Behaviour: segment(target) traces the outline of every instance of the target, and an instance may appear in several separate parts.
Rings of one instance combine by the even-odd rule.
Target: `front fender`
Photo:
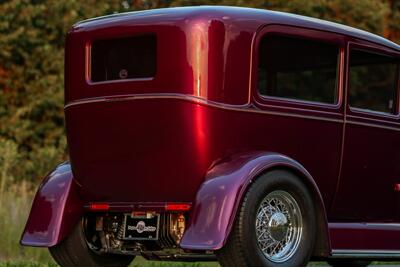
[[[43,181],[38,190],[34,199],[28,220],[21,238],[20,243],[27,246],[50,247],[55,245],[62,241],[71,231],[81,217],[83,212],[83,206],[78,196],[77,191],[78,186],[73,178],[70,163],[63,163],[56,167]]]
[[[302,165],[290,158],[280,154],[261,152],[256,152],[252,153],[237,155],[215,166],[207,173],[205,181],[198,191],[187,229],[181,241],[180,246],[185,249],[198,250],[217,250],[223,247],[228,237],[235,219],[236,214],[242,198],[251,182],[262,173],[271,168],[280,167],[286,168],[296,172],[306,180],[305,183],[313,189],[320,206],[316,208],[322,209],[325,226],[322,226],[325,233],[327,233],[327,228],[325,210],[318,188],[311,176]]]

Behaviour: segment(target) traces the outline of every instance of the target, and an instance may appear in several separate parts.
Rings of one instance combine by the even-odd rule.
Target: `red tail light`
[[[93,211],[105,211],[109,210],[110,207],[109,204],[105,203],[92,203],[91,205],[90,203],[89,209]]]
[[[165,206],[166,211],[189,211],[191,207],[191,205],[189,204],[173,204],[169,203],[171,204],[166,204],[166,208]]]

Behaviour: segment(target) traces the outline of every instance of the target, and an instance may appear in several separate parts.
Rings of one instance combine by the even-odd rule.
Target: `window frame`
[[[349,41],[347,45],[346,60],[346,77],[344,83],[345,83],[347,104],[346,107],[348,115],[361,116],[375,118],[400,119],[400,63],[397,72],[397,84],[395,102],[395,113],[390,113],[368,109],[353,107],[350,104],[350,91],[351,89],[349,84],[350,80],[350,58],[352,50],[358,50],[367,53],[378,54],[391,57],[398,58],[400,62],[400,53],[388,48],[376,45],[365,43],[353,41]]]
[[[259,105],[269,107],[284,107],[296,109],[324,111],[336,113],[343,108],[343,78],[346,46],[345,37],[339,34],[318,29],[301,27],[291,25],[273,24],[268,24],[258,31],[254,41],[253,50],[253,56],[251,84],[251,89],[253,93],[253,100]],[[337,103],[326,103],[290,98],[263,95],[259,92],[258,83],[258,72],[259,50],[261,41],[266,35],[270,35],[304,39],[312,41],[329,43],[338,46],[338,53],[337,79],[335,91]]]
[[[131,32],[127,34],[120,34],[111,36],[104,38],[93,38],[87,41],[85,45],[85,78],[87,85],[115,84],[133,82],[144,82],[153,81],[157,78],[159,71],[159,52],[160,54],[159,45],[158,34],[155,32],[144,31],[142,32]],[[138,37],[143,36],[155,36],[155,51],[156,55],[155,64],[156,64],[155,69],[155,74],[151,77],[142,77],[134,78],[118,79],[97,81],[93,81],[91,76],[92,74],[92,46],[94,42],[102,41],[106,41],[116,39],[124,39]]]

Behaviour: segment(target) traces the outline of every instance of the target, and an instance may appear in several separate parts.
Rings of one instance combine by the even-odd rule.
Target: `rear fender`
[[[62,241],[71,231],[83,214],[83,206],[78,196],[77,192],[78,186],[73,178],[70,163],[63,163],[58,166],[50,174],[46,176],[39,188],[34,199],[28,220],[21,238],[20,243],[27,246],[50,247],[55,245]]]
[[[252,181],[266,171],[273,168],[283,168],[294,172],[299,176],[312,192],[318,211],[318,234],[324,237],[318,239],[313,255],[318,256],[328,255],[330,251],[330,246],[325,209],[321,195],[312,177],[303,166],[293,159],[277,153],[255,152],[251,153],[238,155],[231,157],[223,162],[218,163],[207,173],[205,181],[200,188],[197,194],[195,203],[191,213],[189,224],[180,244],[181,248],[193,250],[217,250],[223,247],[229,235],[239,206],[244,195]]]

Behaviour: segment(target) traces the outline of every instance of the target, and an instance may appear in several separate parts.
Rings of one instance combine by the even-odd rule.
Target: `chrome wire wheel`
[[[277,190],[268,194],[261,202],[256,214],[256,220],[255,227],[258,246],[266,258],[272,262],[279,263],[289,260],[296,252],[302,236],[303,231],[301,211],[297,202],[287,191]]]

